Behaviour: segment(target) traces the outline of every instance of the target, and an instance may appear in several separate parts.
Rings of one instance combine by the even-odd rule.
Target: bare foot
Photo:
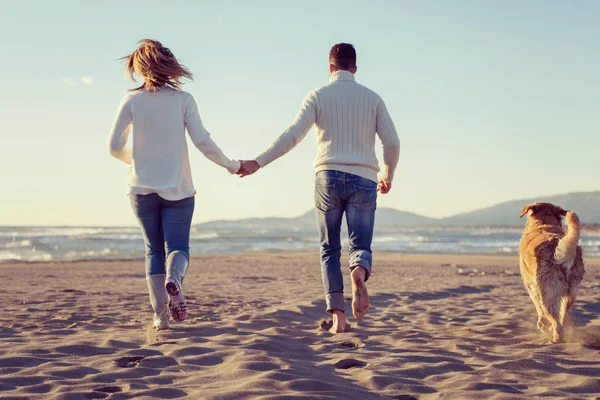
[[[332,320],[332,326],[329,330],[329,332],[336,334],[337,333],[343,333],[347,330],[348,323],[345,316],[343,312],[338,310],[334,310],[332,314],[333,319]]]
[[[354,317],[358,319],[362,317],[366,314],[370,304],[369,299],[367,288],[364,281],[366,276],[366,270],[358,266],[353,269],[351,273],[352,287],[353,299],[352,304],[352,308]]]

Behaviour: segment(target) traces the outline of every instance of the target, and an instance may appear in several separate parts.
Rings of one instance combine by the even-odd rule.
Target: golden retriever
[[[581,247],[578,246],[580,231],[580,223],[577,214],[571,211],[567,211],[550,203],[535,203],[524,207],[521,213],[521,217],[528,213],[528,220],[520,242],[520,270],[524,283],[535,306],[538,314],[537,327],[542,331],[551,330],[553,343],[562,341],[567,314],[575,299],[576,289],[580,283],[585,273]],[[560,222],[565,216],[566,232]]]

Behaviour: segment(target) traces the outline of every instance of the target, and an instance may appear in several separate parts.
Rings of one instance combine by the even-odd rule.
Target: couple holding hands
[[[159,330],[169,328],[169,317],[178,323],[187,317],[187,309],[182,287],[184,277],[189,264],[189,243],[195,191],[192,180],[185,134],[186,130],[194,144],[208,159],[242,177],[255,173],[291,150],[316,126],[317,144],[315,194],[315,203],[320,239],[321,268],[327,311],[333,318],[332,333],[342,333],[349,325],[344,313],[343,280],[341,265],[341,226],[344,213],[348,224],[349,246],[349,265],[352,281],[352,313],[357,318],[364,316],[370,306],[366,283],[371,274],[372,258],[371,245],[374,227],[377,193],[387,194],[390,190],[399,155],[399,140],[392,120],[381,97],[371,90],[357,83],[354,76],[357,70],[355,48],[350,44],[342,43],[332,46],[329,57],[329,83],[309,93],[304,99],[296,119],[264,152],[254,159],[239,162],[226,157],[204,128],[194,98],[188,93],[180,90],[183,78],[191,79],[192,75],[174,56],[170,50],[157,41],[144,39],[136,50],[125,58],[127,71],[132,78],[136,75],[144,80],[144,84],[128,93],[121,102],[109,136],[109,149],[112,156],[131,165],[128,177],[128,194],[144,238],[146,275],[151,304],[154,311],[154,327]],[[383,167],[381,171],[375,153],[376,135],[383,143]],[[127,146],[129,134],[133,127],[132,147]]]

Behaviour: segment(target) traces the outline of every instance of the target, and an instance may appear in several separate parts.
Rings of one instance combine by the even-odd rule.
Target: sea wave
[[[497,248],[514,247],[518,247],[518,242],[512,241],[497,241],[483,242],[463,241],[457,242],[457,246],[462,247],[485,248]]]
[[[192,240],[205,240],[216,239],[220,237],[218,233],[216,232],[192,232],[191,237]]]
[[[13,252],[4,251],[0,251],[0,261],[18,261],[22,260],[22,258],[21,254],[20,254]]]
[[[52,261],[53,258],[52,254],[44,252],[32,252],[28,254],[16,253],[14,252],[0,251],[0,262],[21,261],[33,262],[40,261]]]
[[[88,227],[12,228],[0,227],[0,262],[15,261],[48,261],[121,259],[142,258],[144,254],[144,245],[139,227],[122,228]],[[519,242],[522,231],[514,229],[476,229],[454,228],[395,228],[385,227],[376,231],[372,246],[373,250],[377,252],[383,251],[417,253],[438,253],[515,254],[518,250]],[[190,254],[231,254],[252,251],[310,250],[317,252],[319,248],[319,237],[314,229],[241,227],[228,226],[208,229],[191,228]],[[596,234],[582,234],[580,243],[584,250],[584,255],[588,257],[600,255],[600,236]],[[342,236],[342,246],[348,248],[347,235],[345,231]]]
[[[9,249],[14,248],[31,247],[33,243],[29,240],[14,240],[16,241],[12,241],[4,243],[5,244],[0,244],[0,248]]]

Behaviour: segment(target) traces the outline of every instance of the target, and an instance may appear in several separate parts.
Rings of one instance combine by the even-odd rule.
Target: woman
[[[182,322],[187,316],[186,304],[181,286],[189,263],[189,243],[195,191],[192,180],[185,134],[186,130],[195,146],[209,159],[234,174],[240,169],[240,162],[227,158],[213,141],[201,121],[194,98],[187,92],[180,90],[183,78],[192,79],[192,73],[177,61],[172,52],[158,41],[145,39],[138,42],[139,46],[134,52],[125,57],[127,74],[135,81],[134,74],[145,81],[141,86],[132,90],[122,99],[109,136],[109,149],[112,156],[130,165],[127,189],[133,210],[140,224],[145,244],[146,274],[151,304],[154,311],[154,327],[159,330],[168,328],[168,308],[173,321]],[[132,147],[127,146],[129,133],[133,128]]]

